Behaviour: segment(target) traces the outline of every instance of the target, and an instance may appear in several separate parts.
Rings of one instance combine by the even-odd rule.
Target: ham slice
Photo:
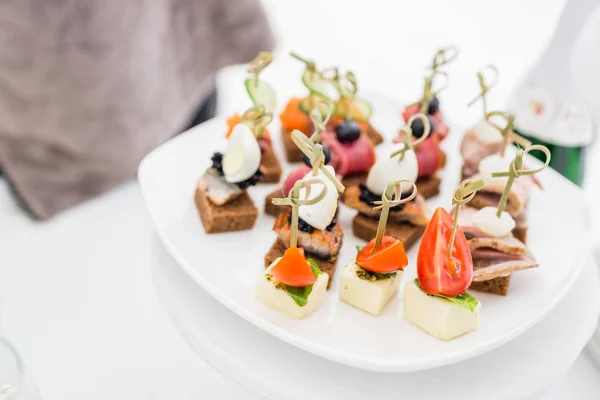
[[[462,174],[464,178],[468,178],[478,173],[479,164],[482,159],[488,156],[495,154],[500,153],[502,146],[502,141],[498,142],[486,143],[479,140],[474,128],[471,128],[465,135],[461,143],[460,150],[463,160]]]
[[[308,173],[313,169],[304,164],[303,164],[292,172],[288,176],[284,182],[282,190],[283,191],[283,195],[287,197],[289,193],[297,181],[301,179]]]
[[[441,166],[441,151],[438,142],[436,138],[428,138],[419,145],[415,152],[418,164],[418,177],[428,177],[434,175]]]
[[[439,139],[431,137],[421,143],[418,147],[414,149],[418,164],[418,177],[428,177],[433,175],[441,168],[442,168],[445,161],[444,156],[439,146]],[[399,136],[393,140],[394,143],[398,143],[402,142],[402,131]]]
[[[329,165],[333,166],[338,174],[344,176],[368,172],[375,162],[375,153],[373,143],[365,134],[361,134],[359,138],[353,142],[347,143],[343,143],[338,140],[334,131],[329,130],[321,134],[321,139],[322,143],[329,147],[331,155],[331,160]]]
[[[511,216],[516,217],[523,213],[528,202],[531,191],[536,181],[530,176],[523,176],[514,180],[505,209]],[[506,186],[506,180],[492,180],[476,193],[475,197],[469,202],[470,206],[479,209],[487,206],[496,207]],[[475,175],[472,179],[479,179],[480,175]]]
[[[433,133],[432,137],[436,137],[440,141],[444,140],[447,136],[449,132],[449,127],[446,123],[442,113],[438,109],[438,111],[430,115],[435,125],[435,129]],[[420,109],[418,105],[413,105],[406,108],[402,114],[405,123],[414,115],[420,112]]]
[[[511,234],[504,237],[497,238],[488,236],[473,225],[472,220],[472,216],[477,210],[468,206],[463,206],[460,211],[458,221],[459,226],[465,234],[471,253],[474,267],[473,280],[475,282],[485,281],[499,277],[506,276],[515,271],[539,266],[535,258],[522,242],[517,239]]]

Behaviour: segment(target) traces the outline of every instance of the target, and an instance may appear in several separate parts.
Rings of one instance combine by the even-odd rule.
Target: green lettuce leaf
[[[302,307],[306,305],[308,301],[308,298],[312,291],[313,285],[310,285],[302,287],[294,287],[286,285],[285,289],[287,293],[294,301],[298,306]]]
[[[473,312],[479,303],[477,299],[473,296],[466,292],[456,296],[452,297],[445,296],[441,295],[434,295],[426,293],[421,286],[417,278],[415,278],[415,284],[425,293],[429,296],[431,296],[443,298],[455,304],[467,309],[471,312]]]
[[[309,263],[312,271],[316,278],[320,277],[319,276],[322,272],[319,267],[318,265],[313,259],[309,258],[307,260]]]

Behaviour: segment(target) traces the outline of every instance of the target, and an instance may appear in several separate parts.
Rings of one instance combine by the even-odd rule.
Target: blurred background
[[[287,56],[291,49],[323,66],[336,65],[356,72],[362,92],[380,94],[407,104],[420,96],[423,72],[438,47],[458,45],[461,56],[447,68],[451,84],[443,94],[443,109],[458,134],[480,118],[481,108],[465,106],[479,91],[475,73],[483,64],[494,64],[500,72],[500,81],[487,98],[491,108],[512,109],[523,104],[518,94],[524,83],[534,81],[543,85],[536,93],[549,97],[552,104],[575,104],[589,135],[582,141],[564,147],[585,151],[570,161],[586,173],[578,181],[593,205],[600,194],[600,149],[594,138],[600,119],[600,103],[596,95],[600,87],[600,3],[594,0],[505,0],[501,2],[470,0],[373,1],[343,0],[174,0],[133,2],[0,0],[0,172],[0,312],[3,321],[0,334],[10,338],[26,361],[45,398],[61,399],[56,366],[69,378],[70,391],[84,399],[87,388],[106,381],[124,390],[118,398],[134,398],[150,380],[157,384],[145,393],[160,393],[170,398],[191,398],[188,385],[198,377],[197,356],[182,342],[162,349],[164,339],[178,337],[159,307],[143,255],[151,228],[135,183],[136,167],[144,155],[173,136],[214,115],[228,116],[251,105],[243,84],[248,63],[259,50],[274,48],[275,61],[263,75],[276,89],[281,104],[292,94],[304,93],[300,78],[304,66]],[[212,387],[222,391],[222,377],[212,371],[208,381],[192,389],[200,396]],[[592,209],[589,226],[597,244],[600,240],[600,211]],[[589,378],[587,364],[576,364],[569,385]],[[572,386],[562,386],[556,393],[568,394]],[[133,369],[144,374],[125,377]],[[110,397],[111,390],[98,389]]]

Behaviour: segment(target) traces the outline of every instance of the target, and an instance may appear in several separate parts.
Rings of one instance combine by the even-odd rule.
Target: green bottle
[[[550,89],[532,81],[528,81],[522,84],[514,94],[511,111],[516,117],[515,122],[516,132],[529,140],[534,144],[540,144],[545,146],[551,151],[551,159],[550,166],[575,184],[582,185],[584,173],[586,147],[590,144],[593,136],[593,127],[591,118],[588,111],[584,106],[557,98]],[[543,158],[543,154],[537,154],[535,152],[531,154]]]

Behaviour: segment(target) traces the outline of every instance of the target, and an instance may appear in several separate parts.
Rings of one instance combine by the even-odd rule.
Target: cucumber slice
[[[245,85],[249,96],[255,105],[264,105],[267,112],[274,113],[276,106],[276,99],[275,92],[268,83],[262,80],[255,78],[249,78],[245,81]]]
[[[330,101],[337,97],[337,90],[334,84],[330,81],[322,77],[319,73],[320,72],[307,70],[302,74],[302,81],[304,85],[308,88],[310,92]]]
[[[299,102],[299,107],[304,113],[309,114],[318,103],[328,100],[315,93],[312,93],[306,97]],[[323,117],[327,116],[322,112]]]
[[[356,97],[352,103],[352,109],[349,116],[352,119],[358,121],[363,121],[367,122],[370,118],[372,114],[372,107],[370,103],[364,99]],[[348,108],[350,104],[350,100],[346,101],[342,100],[337,102],[334,113],[336,115],[346,117],[348,114]]]

